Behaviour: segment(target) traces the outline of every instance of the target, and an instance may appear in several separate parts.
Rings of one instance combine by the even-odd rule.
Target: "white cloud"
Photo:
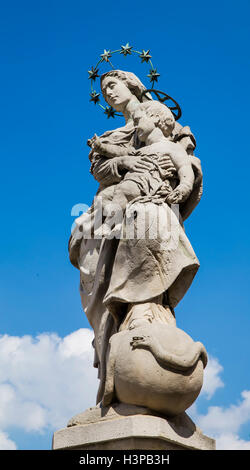
[[[238,433],[242,425],[246,423],[250,420],[250,391],[243,391],[241,395],[243,400],[236,405],[231,405],[226,408],[215,406],[209,407],[206,415],[200,415],[198,418],[198,425],[203,429],[210,434],[218,436],[221,434],[229,435]]]
[[[206,398],[209,399],[213,396],[217,389],[221,387],[224,387],[224,384],[219,375],[223,370],[223,368],[219,362],[218,359],[210,356],[208,356],[208,362],[207,366],[204,371],[204,381],[201,393],[202,394],[206,395]]]
[[[93,349],[91,344],[94,334],[88,329],[81,329],[63,338],[53,333],[45,333],[34,338],[30,336],[18,337],[0,336],[0,428],[4,431],[19,427],[27,432],[42,432],[47,429],[56,430],[66,425],[68,420],[75,414],[83,411],[90,406],[94,406],[98,383],[97,376],[97,370],[93,368]],[[3,432],[0,441],[8,447],[11,443]]]
[[[250,441],[245,441],[241,439],[236,435],[232,433],[229,433],[225,434],[219,435],[216,441],[217,450],[250,450]]]
[[[245,441],[238,436],[242,426],[250,421],[250,391],[244,391],[240,394],[242,398],[237,405],[232,404],[227,407],[211,406],[208,408],[207,413],[203,415],[198,413],[199,403],[199,399],[188,411],[188,412],[194,421],[202,430],[205,434],[216,439],[216,448],[219,450],[250,450],[250,441]],[[223,369],[217,358],[209,357],[208,364],[204,374],[204,383],[201,394],[205,396],[208,400],[214,395],[217,389],[224,386],[224,384],[220,377]]]
[[[15,443],[11,440],[9,438],[7,433],[3,432],[0,431],[0,450],[16,450],[17,448]]]

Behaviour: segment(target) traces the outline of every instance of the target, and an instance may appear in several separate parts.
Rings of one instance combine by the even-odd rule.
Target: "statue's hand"
[[[173,191],[168,194],[167,198],[167,202],[168,202],[172,204],[179,204],[185,201],[189,196],[193,188],[185,184],[179,184]]]
[[[135,172],[143,173],[146,171],[151,171],[155,168],[153,164],[150,160],[145,157],[127,156],[126,157],[122,157],[119,163],[119,168],[124,169]]]
[[[157,190],[156,194],[159,198],[166,199],[171,192],[172,194],[172,188],[168,180],[167,180],[162,183],[164,184],[161,184],[159,189]]]
[[[97,150],[101,147],[102,143],[100,138],[95,134],[94,135],[91,139],[88,139],[87,143],[92,149]]]

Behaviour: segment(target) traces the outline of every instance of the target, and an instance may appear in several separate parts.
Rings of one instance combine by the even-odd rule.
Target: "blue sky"
[[[114,50],[129,42],[136,50],[150,49],[154,65],[160,73],[158,88],[173,96],[181,105],[183,113],[181,124],[190,126],[197,140],[197,156],[201,159],[204,175],[204,194],[201,202],[186,224],[186,231],[200,261],[201,267],[189,291],[176,310],[178,326],[205,345],[216,366],[210,373],[217,379],[212,396],[202,395],[197,404],[197,419],[210,419],[212,406],[227,419],[229,413],[243,413],[245,418],[239,422],[231,440],[244,447],[250,440],[250,407],[241,392],[250,390],[249,363],[249,273],[249,178],[250,168],[248,142],[249,128],[249,2],[242,0],[203,3],[199,1],[179,2],[158,1],[156,6],[144,1],[116,3],[53,0],[10,2],[2,2],[0,23],[1,37],[1,136],[0,143],[2,159],[1,204],[1,272],[0,292],[1,334],[8,354],[7,344],[18,344],[21,358],[35,346],[39,364],[41,336],[51,352],[56,347],[58,360],[57,367],[61,370],[62,349],[76,337],[89,341],[88,324],[82,311],[78,291],[78,272],[68,261],[67,244],[73,219],[71,209],[77,203],[90,204],[98,186],[89,173],[87,138],[123,124],[122,119],[108,120],[98,107],[89,102],[90,85],[87,72],[98,60],[104,48]],[[38,421],[26,427],[8,416],[2,417],[0,411],[0,427],[6,442],[13,441],[18,449],[50,448],[52,434],[61,419]],[[15,381],[15,362],[12,378],[8,377],[2,362],[0,387],[8,401],[14,389],[16,410],[24,409],[20,382]],[[115,56],[114,67],[134,71],[147,86],[148,67],[136,58]],[[33,385],[49,379],[44,368],[44,377],[24,376],[26,403],[38,404],[38,393]],[[70,355],[76,369],[84,352],[80,341],[78,350]],[[79,398],[75,414],[95,402],[94,391],[92,400],[87,396],[82,404]],[[63,394],[67,376],[64,381],[58,378],[58,395]],[[41,399],[40,408],[53,408],[53,403]],[[92,374],[90,380],[94,390],[96,383]],[[215,429],[205,421],[208,431]],[[87,359],[91,363],[91,351]]]

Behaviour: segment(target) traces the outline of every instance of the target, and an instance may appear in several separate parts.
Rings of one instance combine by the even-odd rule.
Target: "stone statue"
[[[185,233],[183,223],[196,207],[202,195],[202,174],[200,161],[193,153],[196,143],[189,126],[183,127],[175,121],[174,116],[166,105],[154,100],[148,95],[141,95],[146,88],[133,73],[117,70],[113,70],[101,76],[101,89],[106,102],[125,117],[124,126],[89,139],[91,172],[100,185],[96,196],[90,209],[76,220],[76,226],[69,240],[69,251],[71,263],[80,271],[80,291],[83,308],[94,331],[95,366],[100,380],[96,403],[104,407],[117,403],[145,407],[154,412],[168,416],[175,416],[184,412],[197,398],[203,384],[203,370],[207,363],[206,349],[176,326],[174,309],[188,290],[199,267],[199,262]]]

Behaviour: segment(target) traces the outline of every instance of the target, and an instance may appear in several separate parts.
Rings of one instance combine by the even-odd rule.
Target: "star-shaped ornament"
[[[150,82],[158,81],[158,77],[161,75],[157,72],[157,70],[152,68],[150,71],[151,72],[147,75],[150,79]]]
[[[96,91],[94,91],[90,93],[91,98],[90,101],[94,102],[95,105],[97,103],[101,100],[99,99],[100,93],[96,93]]]
[[[127,54],[131,55],[131,52],[132,46],[128,45],[130,44],[128,42],[125,46],[121,46],[122,51],[121,49],[120,54],[123,54],[125,56],[129,55]]]
[[[141,59],[142,64],[143,62],[147,62],[148,64],[148,61],[153,57],[148,53],[151,51],[147,50],[148,51],[142,50],[142,52],[139,56]]]
[[[108,107],[108,105],[105,109],[104,114],[108,115],[107,116],[107,118],[113,117],[114,119],[115,115],[115,111],[112,107]]]
[[[94,82],[96,78],[99,77],[98,72],[99,70],[93,67],[92,67],[90,71],[88,71],[89,77],[87,78],[94,80]]]
[[[109,49],[108,52],[105,48],[104,51],[104,53],[99,56],[103,59],[101,60],[104,61],[108,62],[110,57],[112,56],[111,52]]]

